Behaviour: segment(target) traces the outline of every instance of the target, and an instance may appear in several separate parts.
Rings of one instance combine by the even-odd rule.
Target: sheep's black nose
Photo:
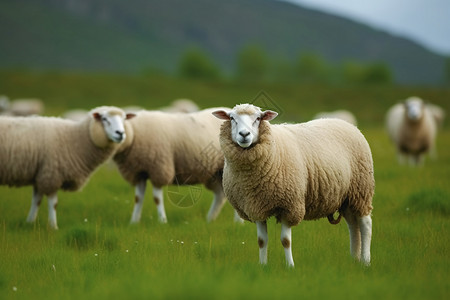
[[[121,137],[119,138],[122,138],[124,134],[124,132],[120,131],[117,130],[116,133],[117,134]]]
[[[247,132],[241,131],[238,133],[243,137],[245,138],[246,137],[251,134],[249,133],[251,132]]]

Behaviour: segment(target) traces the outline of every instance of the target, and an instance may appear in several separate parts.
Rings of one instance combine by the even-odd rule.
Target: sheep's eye
[[[259,117],[257,117],[256,121],[260,121],[262,119]]]
[[[234,117],[230,117],[231,122],[232,121],[235,121]]]

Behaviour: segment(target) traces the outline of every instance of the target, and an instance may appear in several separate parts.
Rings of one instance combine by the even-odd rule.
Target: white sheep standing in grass
[[[313,119],[330,118],[337,118],[348,122],[353,125],[357,126],[357,122],[356,118],[350,111],[346,110],[335,110],[337,111],[325,112],[321,112],[315,115]]]
[[[267,264],[267,248],[268,240],[266,219],[274,215],[281,224],[281,241],[285,251],[286,261],[289,266],[294,266],[291,247],[291,228],[303,220],[311,220],[327,217],[331,224],[337,224],[343,214],[349,228],[351,254],[366,265],[370,265],[370,250],[372,226],[371,213],[375,182],[372,157],[370,147],[361,132],[354,126],[344,121],[336,119],[320,119],[301,124],[287,125],[272,125],[268,122],[276,117],[277,113],[269,110],[262,112],[260,108],[249,104],[242,104],[234,107],[232,111],[220,110],[214,112],[215,117],[226,120],[221,128],[220,142],[225,158],[223,185],[226,196],[242,218],[256,223],[259,248],[260,264]],[[340,214],[337,220],[332,217],[337,210]]]
[[[19,186],[33,185],[32,204],[26,221],[35,222],[40,204],[44,195],[48,196],[49,224],[51,228],[57,229],[56,208],[58,202],[57,193],[58,189],[73,191],[80,189],[95,169],[112,155],[120,143],[126,138],[124,124],[125,119],[133,117],[132,113],[127,115],[120,109],[113,107],[99,107],[91,111],[83,121],[77,122],[51,117],[0,117],[0,185]]]
[[[389,136],[396,148],[399,162],[402,165],[407,157],[411,165],[423,165],[424,155],[429,152],[434,153],[435,141],[437,130],[437,123],[433,114],[421,99],[417,97],[411,97],[402,102],[396,104],[389,109],[386,115],[386,125]]]
[[[130,223],[136,223],[140,222],[147,180],[150,180],[153,187],[153,198],[156,205],[160,222],[167,223],[167,218],[164,207],[163,186],[172,185],[184,185],[203,184],[214,193],[214,199],[207,216],[208,221],[214,220],[218,215],[225,201],[222,185],[222,173],[224,160],[219,143],[219,134],[221,122],[211,114],[216,109],[208,109],[197,112],[191,113],[170,113],[158,111],[140,111],[134,119],[130,120],[129,125],[126,129],[127,139],[113,157],[123,178],[135,187],[135,204]],[[242,221],[235,212],[235,221]]]

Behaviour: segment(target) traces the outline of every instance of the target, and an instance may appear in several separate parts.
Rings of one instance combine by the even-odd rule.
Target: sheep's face
[[[423,115],[424,105],[423,101],[421,99],[417,98],[411,98],[406,101],[405,102],[405,111],[407,116],[410,120],[415,122],[421,119]]]
[[[99,122],[101,122],[106,135],[108,139],[116,143],[121,143],[126,137],[124,125],[124,121],[131,118],[135,116],[134,114],[126,114],[120,110],[107,110],[93,113],[93,117]]]
[[[214,115],[220,119],[230,120],[231,124],[231,135],[232,141],[236,143],[243,148],[248,148],[259,140],[259,126],[261,121],[265,120],[269,121],[275,118],[278,114],[275,112],[269,110],[262,112],[259,107],[247,104],[244,108],[240,105],[236,106],[233,110],[226,112],[228,111],[221,110],[213,112]]]

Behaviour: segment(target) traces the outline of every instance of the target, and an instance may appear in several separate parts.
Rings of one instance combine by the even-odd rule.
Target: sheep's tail
[[[338,211],[339,214],[337,218],[338,219],[334,219],[334,213],[331,214],[327,216],[329,223],[334,225],[339,224],[342,217],[343,212],[344,212],[348,205],[348,199],[346,199],[343,203],[341,207],[340,207]]]

